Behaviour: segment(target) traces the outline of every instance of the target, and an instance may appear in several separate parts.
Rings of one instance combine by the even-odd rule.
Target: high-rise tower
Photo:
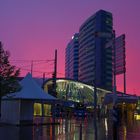
[[[112,90],[112,49],[110,48],[106,48],[106,43],[112,39],[112,26],[113,28],[112,19],[112,14],[109,12],[102,10],[100,10],[86,20],[81,26],[79,30],[79,71],[78,80],[79,80],[91,85],[95,85],[98,87],[104,88],[105,89]]]
[[[77,33],[75,33],[71,40],[68,44],[65,52],[65,76],[66,78],[70,78],[76,80],[78,80],[78,55],[79,43],[78,38],[79,34]]]

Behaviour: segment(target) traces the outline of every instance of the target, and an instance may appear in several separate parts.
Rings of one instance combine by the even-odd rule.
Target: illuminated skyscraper
[[[68,44],[66,49],[65,58],[65,74],[66,78],[70,78],[81,81],[87,84],[92,85],[109,90],[112,90],[113,76],[112,52],[112,48],[106,46],[107,42],[108,42],[112,39],[113,25],[112,20],[113,22],[112,14],[109,12],[103,10],[99,10],[93,15],[88,18],[81,26],[79,30],[79,35],[78,33],[74,35],[72,39]]]
[[[111,90],[112,88],[112,49],[110,48],[106,48],[106,43],[112,39],[112,26],[113,28],[112,19],[112,14],[109,12],[102,10],[100,10],[86,20],[81,26],[79,30],[79,67],[78,80],[79,80],[86,83],[91,85],[95,85],[102,88]]]

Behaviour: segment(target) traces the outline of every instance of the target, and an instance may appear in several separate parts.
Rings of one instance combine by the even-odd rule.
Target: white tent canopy
[[[30,73],[28,73],[24,79],[20,82],[21,87],[22,87],[21,91],[9,94],[8,94],[1,99],[22,99],[37,100],[56,100],[58,99],[50,95],[44,91],[43,90],[41,87],[40,88],[36,82],[35,82]]]

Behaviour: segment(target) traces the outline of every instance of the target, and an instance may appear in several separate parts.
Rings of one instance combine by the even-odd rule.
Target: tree
[[[10,64],[9,59],[9,53],[8,51],[4,51],[1,41],[0,44],[0,99],[1,101],[1,97],[7,94],[8,93],[12,93],[17,91],[21,89],[20,88],[19,84],[17,80],[17,76],[18,77],[20,73],[20,69],[16,69],[16,67]]]

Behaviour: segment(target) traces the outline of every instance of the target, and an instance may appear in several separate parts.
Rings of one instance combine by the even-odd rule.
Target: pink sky
[[[127,91],[130,93],[140,94],[140,77],[139,73],[140,69],[140,66],[138,62],[140,57],[139,55],[140,47],[140,27],[139,29],[140,23],[140,7],[139,9],[140,1],[138,0],[99,0],[19,0],[0,0],[0,39],[3,43],[5,49],[10,51],[12,60],[40,60],[53,59],[54,55],[54,50],[57,49],[58,51],[58,72],[64,75],[65,53],[65,48],[71,37],[75,32],[78,32],[80,26],[86,19],[97,11],[101,9],[106,10],[112,12],[114,20],[114,28],[116,31],[117,35],[124,33],[126,34],[126,38],[127,72]],[[46,64],[44,65],[38,65],[34,66],[34,70],[46,72],[52,71],[54,65]],[[122,90],[123,85],[122,80],[122,76],[118,76],[118,90]],[[19,67],[27,65],[26,69],[30,69],[30,63],[14,63]],[[37,72],[33,74],[37,76],[42,76],[42,73]],[[22,73],[26,73],[25,69]]]

